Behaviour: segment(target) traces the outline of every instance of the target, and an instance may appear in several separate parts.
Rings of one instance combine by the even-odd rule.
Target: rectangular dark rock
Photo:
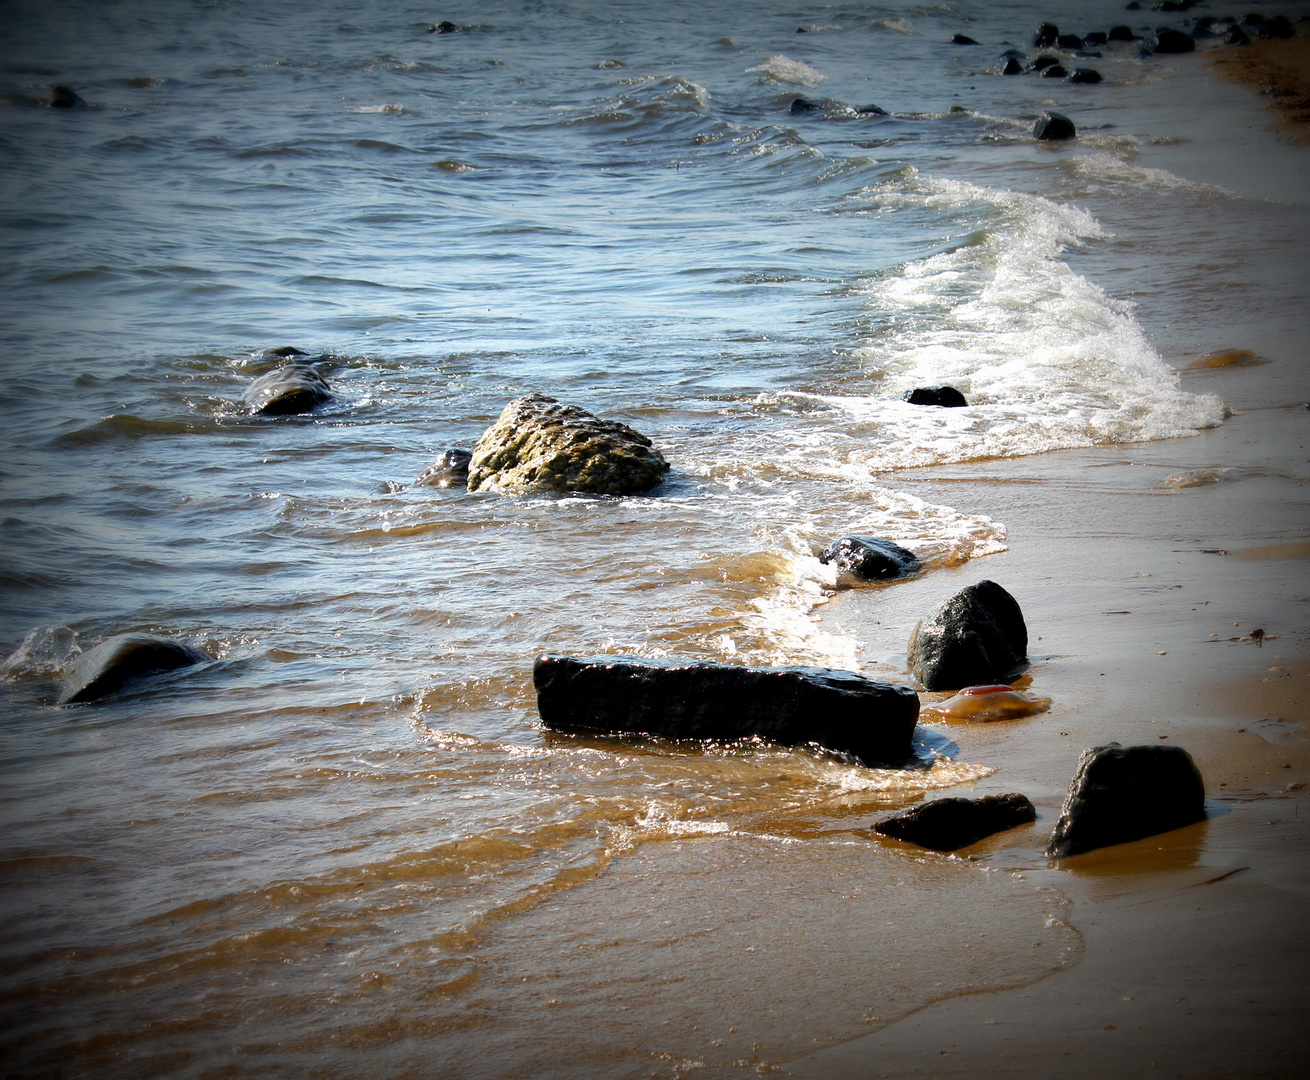
[[[854,672],[806,667],[759,668],[680,659],[651,659],[611,654],[584,658],[543,653],[533,665],[539,715],[546,726],[557,730],[645,734],[677,739],[729,741],[758,737],[787,746],[812,744],[852,756],[867,765],[902,767],[911,758],[911,741],[919,710],[918,695],[912,689],[874,680]]]

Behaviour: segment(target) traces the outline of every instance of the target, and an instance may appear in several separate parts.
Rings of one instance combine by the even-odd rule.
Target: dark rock
[[[1061,64],[1055,64],[1049,66],[1042,70],[1042,77],[1049,78],[1063,78],[1067,76],[1068,72]]]
[[[966,35],[957,33],[953,36],[952,41],[953,44],[962,45],[978,45],[979,43],[974,39]]]
[[[660,482],[670,466],[648,438],[620,422],[600,419],[583,409],[536,393],[508,402],[495,424],[482,435],[472,453],[468,478],[468,491],[491,490],[506,492],[538,491],[625,495],[645,492]]]
[[[1063,857],[1138,839],[1189,825],[1205,818],[1203,781],[1190,755],[1180,747],[1164,745],[1121,747],[1117,742],[1084,750],[1046,850],[1048,856]]]
[[[1249,45],[1251,40],[1247,33],[1239,26],[1233,25],[1229,30],[1224,39],[1225,43],[1229,45],[1240,46]]]
[[[860,580],[887,580],[901,577],[920,571],[921,563],[913,553],[887,539],[867,536],[843,536],[827,545],[819,555],[820,562],[825,564],[834,563],[839,571],[851,575]]]
[[[1059,30],[1055,24],[1047,22],[1042,24],[1034,36],[1033,45],[1038,48],[1050,47],[1055,44],[1059,36]]]
[[[183,642],[142,634],[130,633],[109,638],[80,656],[61,688],[59,704],[70,704],[97,700],[118,691],[130,679],[149,674],[172,670],[212,660],[210,655]]]
[[[279,368],[257,379],[243,397],[252,413],[266,415],[289,415],[309,412],[333,398],[327,381],[312,366],[302,363],[294,363]]]
[[[1035,123],[1032,136],[1039,141],[1058,141],[1076,138],[1076,130],[1072,121],[1061,113],[1047,111]]]
[[[52,86],[49,103],[50,107],[70,109],[86,106],[86,102],[69,87],[61,85]]]
[[[1107,36],[1109,41],[1122,42],[1128,42],[1139,40],[1138,36],[1134,33],[1130,27],[1123,25],[1112,27]]]
[[[534,677],[539,715],[546,726],[557,730],[642,734],[668,738],[725,741],[759,738],[790,747],[811,744],[853,757],[866,765],[900,767],[907,763],[919,707],[917,694],[908,688],[873,680],[854,672],[802,667],[757,668],[675,659],[650,659],[612,655],[583,658],[546,654],[535,660]]]
[[[1039,71],[1059,63],[1059,58],[1048,54],[1044,54],[1037,57],[1033,62],[1033,69]]]
[[[1019,60],[1013,57],[1008,57],[1001,74],[1008,75],[1022,74],[1025,69],[1024,64]]]
[[[459,32],[462,28],[450,21],[442,21],[426,29],[426,33],[446,34]]]
[[[1159,54],[1180,54],[1195,51],[1196,44],[1191,35],[1175,29],[1166,28],[1158,31],[1154,37],[1147,44],[1147,48],[1152,52]]]
[[[855,111],[859,114],[866,115],[872,115],[889,116],[890,114],[887,110],[875,104],[858,107]]]
[[[936,386],[915,388],[902,394],[901,400],[916,405],[944,407],[966,407],[968,403],[963,394],[957,389],[950,386],[942,385]]]
[[[941,852],[951,852],[970,845],[986,837],[1036,820],[1036,811],[1031,802],[1020,793],[974,798],[950,797],[931,801],[878,823],[874,828],[874,832]]]
[[[1259,36],[1263,39],[1287,39],[1295,36],[1296,31],[1289,19],[1283,15],[1277,15],[1267,21],[1260,30]]]
[[[1084,40],[1077,35],[1071,34],[1062,34],[1057,37],[1056,45],[1060,48],[1069,51],[1079,50],[1084,48]]]
[[[287,358],[304,356],[308,354],[295,347],[289,346],[283,346],[279,347],[274,347],[263,350],[262,356],[273,358]]]
[[[1264,15],[1257,13],[1247,13],[1241,20],[1244,25],[1255,27],[1263,26],[1266,21]]]
[[[1093,84],[1103,82],[1102,77],[1099,72],[1093,69],[1081,68],[1077,68],[1068,75],[1068,82],[1080,84]]]
[[[472,455],[470,451],[456,448],[446,450],[436,461],[419,475],[414,482],[414,486],[431,486],[443,488],[466,487],[470,463]]]
[[[993,684],[1005,681],[1025,665],[1028,639],[1026,625],[1019,605],[1005,589],[993,582],[984,580],[959,592],[942,603],[936,611],[916,625],[909,641],[908,660],[912,672],[928,691],[955,690],[968,686]]]
[[[1106,32],[1095,31],[1084,34],[1084,43],[1089,46],[1096,45],[1106,45],[1109,40],[1109,36]]]
[[[803,97],[799,97],[792,100],[789,111],[793,113],[800,113],[814,111],[822,109],[822,104]]]

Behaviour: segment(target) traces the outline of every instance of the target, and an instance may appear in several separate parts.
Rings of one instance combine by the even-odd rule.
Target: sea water
[[[4,319],[0,487],[4,953],[4,1052],[11,1075],[672,1076],[695,1067],[747,1073],[944,995],[1035,978],[1077,953],[1056,899],[993,870],[909,861],[852,839],[852,822],[990,773],[937,739],[919,770],[878,771],[806,751],[557,737],[537,723],[530,667],[542,650],[839,666],[909,682],[814,617],[838,582],[817,552],[843,533],[884,535],[916,551],[929,571],[1005,549],[1006,522],[896,490],[895,469],[1191,435],[1225,419],[1219,398],[1185,391],[1119,291],[1153,259],[1122,227],[1136,205],[1178,215],[1222,213],[1234,196],[1134,162],[1152,140],[1151,87],[1196,58],[1142,58],[1133,44],[1102,48],[1095,87],[998,73],[1004,48],[1027,48],[1047,17],[1078,33],[1130,21],[1140,34],[1167,17],[1102,3],[787,4],[747,2],[225,3],[129,0],[119,3],[6,4],[0,114]],[[412,485],[447,447],[470,448],[509,400],[532,391],[556,397],[646,433],[673,466],[666,482],[643,498],[508,497]],[[126,630],[176,636],[217,658],[91,706],[56,707],[58,681],[79,651]],[[240,397],[280,345],[318,355],[336,399],[306,417],[250,417]],[[723,926],[773,944],[767,962],[743,936],[734,977],[707,989],[687,974],[724,946]],[[1070,146],[1035,143],[1031,127],[1045,107],[1073,116],[1083,136]],[[914,407],[901,394],[945,382],[967,395],[966,409]],[[952,931],[907,930],[927,903],[945,904]],[[87,107],[45,108],[51,84],[72,86]],[[822,896],[825,930],[799,931]],[[660,916],[659,888],[689,882]]]

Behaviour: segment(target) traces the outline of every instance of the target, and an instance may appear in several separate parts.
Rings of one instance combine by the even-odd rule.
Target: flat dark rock
[[[58,704],[70,704],[100,699],[119,690],[129,679],[206,662],[213,658],[203,651],[181,642],[149,635],[132,633],[111,637],[81,655],[62,686]]]
[[[1013,597],[997,583],[984,580],[953,595],[913,629],[907,654],[911,670],[928,691],[955,690],[968,686],[998,683],[1020,670],[1026,662],[1028,635],[1021,609]]]
[[[821,551],[819,558],[822,564],[835,564],[838,570],[861,580],[887,580],[905,576],[921,569],[921,561],[911,552],[886,538],[848,535],[834,540]]]
[[[878,823],[873,829],[876,833],[910,842],[935,851],[950,852],[973,844],[986,837],[1036,820],[1036,812],[1031,802],[1020,793],[974,798],[950,797],[931,801]]]
[[[321,374],[312,366],[302,363],[291,363],[257,378],[244,397],[252,413],[267,415],[290,415],[308,412],[332,399],[331,389]]]
[[[867,766],[902,767],[912,758],[911,741],[919,710],[918,695],[909,688],[876,681],[854,672],[804,667],[759,668],[680,659],[652,659],[614,655],[579,658],[545,653],[534,662],[534,677],[539,715],[548,728],[565,731],[643,734],[675,739],[726,741],[760,738],[786,746],[814,745],[851,756]]]
[[[1084,750],[1046,850],[1048,857],[1065,857],[1158,834],[1198,822],[1205,818],[1203,780],[1190,755],[1180,747],[1159,744],[1127,747],[1112,743]]]

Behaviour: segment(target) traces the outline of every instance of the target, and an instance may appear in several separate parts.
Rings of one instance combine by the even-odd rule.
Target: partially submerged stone
[[[911,635],[907,658],[913,673],[927,690],[957,690],[963,687],[1002,682],[1022,668],[1026,661],[1028,634],[1018,602],[998,584],[984,580],[959,592],[942,603],[937,610],[917,624]]]
[[[1064,857],[1169,831],[1204,819],[1204,783],[1190,755],[1180,747],[1159,744],[1127,747],[1111,743],[1084,750],[1046,850],[1047,856]]]
[[[59,704],[69,704],[96,700],[117,692],[130,679],[210,661],[212,657],[201,650],[179,641],[138,633],[130,633],[111,637],[81,655],[62,685]]]
[[[539,491],[602,494],[635,494],[649,490],[662,480],[670,465],[647,438],[621,422],[600,419],[584,409],[538,394],[531,394],[508,403],[494,425],[483,434],[473,450],[468,475],[468,489],[513,492]]]
[[[464,487],[467,482],[469,467],[472,455],[470,451],[455,448],[447,450],[414,481],[414,486],[433,486],[441,488]]]
[[[1023,794],[1011,793],[974,799],[952,797],[934,800],[875,824],[874,833],[900,839],[935,851],[948,852],[969,846],[989,836],[1036,820],[1036,810]]]
[[[271,371],[255,381],[244,396],[252,413],[264,415],[291,415],[309,412],[332,399],[331,389],[322,375],[311,365],[304,363],[291,363]]]
[[[835,565],[839,572],[850,575],[859,580],[888,580],[914,573],[921,569],[921,563],[913,553],[888,539],[868,536],[847,535],[834,540],[821,551],[819,558],[821,563]]]
[[[1043,113],[1035,123],[1032,136],[1039,141],[1061,141],[1076,138],[1076,129],[1074,123],[1064,114],[1052,111],[1048,111]]]
[[[941,386],[919,387],[906,392],[902,396],[902,400],[915,405],[943,407],[965,407],[969,404],[962,392],[951,386],[939,385]]]
[[[582,658],[544,653],[533,665],[539,715],[546,726],[557,730],[641,734],[677,739],[728,741],[758,738],[786,746],[814,745],[851,756],[868,766],[902,767],[912,758],[911,741],[918,714],[918,696],[914,691],[847,671],[801,667],[750,667],[689,660],[606,655]]]

